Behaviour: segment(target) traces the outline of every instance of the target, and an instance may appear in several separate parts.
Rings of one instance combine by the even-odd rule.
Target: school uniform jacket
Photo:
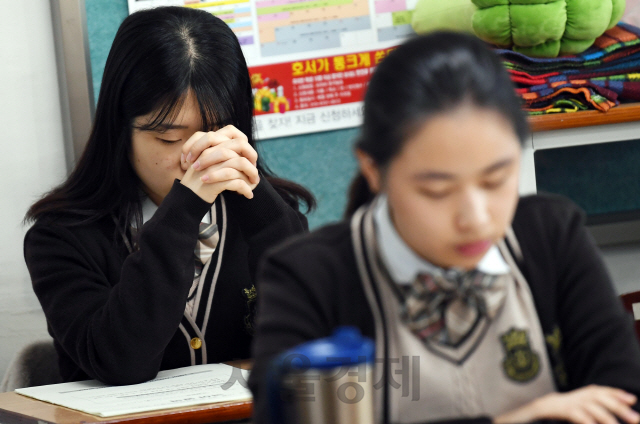
[[[114,219],[108,216],[92,224],[78,224],[78,218],[41,219],[27,232],[24,244],[24,254],[35,292],[44,310],[48,327],[58,353],[61,374],[65,381],[97,379],[108,384],[134,384],[154,378],[158,371],[197,364],[220,362],[250,357],[256,294],[254,279],[258,260],[265,250],[289,236],[307,230],[306,218],[282,199],[266,179],[262,178],[251,201],[235,193],[224,192],[215,202],[220,238],[207,273],[196,319],[188,320],[184,315],[187,298],[194,276],[194,253],[201,220],[212,206],[176,180],[171,190],[150,220],[144,224],[139,236],[139,248],[130,254],[121,236],[116,233]],[[197,336],[202,340],[202,347],[194,349],[189,341]]]
[[[519,202],[512,226],[522,251],[523,261],[518,265],[529,285],[544,335],[556,386],[562,392],[592,384],[617,387],[633,393],[640,398],[640,350],[628,314],[624,311],[593,241],[584,226],[584,213],[567,200],[558,196],[538,195],[522,198]],[[265,373],[275,355],[306,341],[329,336],[337,325],[357,326],[365,336],[376,339],[374,320],[358,271],[349,222],[342,222],[290,240],[268,254],[259,271],[260,294],[256,335],[253,348],[254,366],[249,382],[254,398],[255,424],[269,422]],[[468,417],[468,421],[491,422],[491,417]],[[377,358],[385,355],[377,352]]]

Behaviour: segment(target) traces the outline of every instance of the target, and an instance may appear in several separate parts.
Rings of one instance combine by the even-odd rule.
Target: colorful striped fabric
[[[553,113],[570,113],[589,109],[589,106],[583,102],[577,99],[567,98],[557,98],[553,103],[543,107],[537,108],[529,108],[529,115],[537,115]]]
[[[589,109],[595,109],[605,112],[623,101],[640,101],[640,28],[621,23],[600,37],[591,48],[579,55],[553,58],[533,58],[509,50],[497,49],[506,67],[517,87],[517,91],[524,101],[524,109],[533,114],[568,112]]]

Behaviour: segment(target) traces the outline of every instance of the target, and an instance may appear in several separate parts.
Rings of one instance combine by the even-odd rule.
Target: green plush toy
[[[470,32],[490,43],[535,57],[551,57],[581,53],[593,44],[596,38],[617,24],[625,11],[625,0],[419,0],[413,13],[412,24],[415,31],[421,33],[442,29]]]

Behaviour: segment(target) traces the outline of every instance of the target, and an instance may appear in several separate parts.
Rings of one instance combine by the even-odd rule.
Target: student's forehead
[[[460,153],[467,150],[490,150],[496,147],[498,151],[506,145],[513,143],[519,145],[517,134],[509,121],[493,110],[475,107],[462,107],[446,113],[437,114],[425,119],[417,125],[415,130],[405,139],[403,147],[415,154],[422,151],[437,155],[441,154]]]
[[[419,172],[424,174],[433,173],[461,175],[471,173],[481,173],[503,161],[517,158],[520,152],[519,143],[517,137],[509,127],[498,127],[488,126],[477,128],[472,124],[466,128],[457,128],[456,121],[451,121],[445,126],[434,126],[431,131],[421,132],[407,142],[395,161],[397,167],[405,167],[408,172],[413,173]]]
[[[200,128],[202,125],[202,119],[198,109],[186,108],[185,109],[184,104],[182,108],[177,108],[167,111],[162,109],[153,111],[146,115],[140,116],[135,119],[136,124],[141,125],[146,125],[153,124],[153,127],[162,130],[172,130],[183,129]]]

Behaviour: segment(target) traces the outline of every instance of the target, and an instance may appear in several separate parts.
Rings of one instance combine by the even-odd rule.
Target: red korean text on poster
[[[256,116],[274,113],[284,114],[290,111],[295,111],[360,102],[363,100],[365,90],[371,74],[376,66],[392,49],[386,49],[311,59],[260,66],[250,67],[251,80],[254,99],[254,108]]]

